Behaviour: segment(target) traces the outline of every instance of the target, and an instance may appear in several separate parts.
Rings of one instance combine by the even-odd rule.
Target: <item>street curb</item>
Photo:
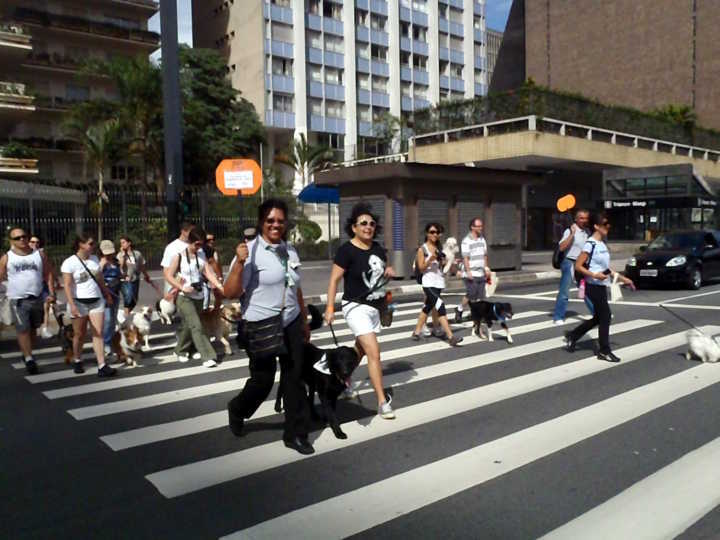
[[[498,290],[503,288],[504,285],[512,284],[514,286],[539,284],[537,283],[541,281],[550,281],[560,278],[561,274],[560,270],[550,270],[552,271],[534,272],[527,272],[519,274],[509,275],[497,274],[498,280]],[[418,284],[412,284],[393,287],[388,287],[385,289],[392,294],[393,300],[400,300],[412,297],[423,296],[422,286]],[[465,293],[465,288],[459,280],[451,280],[446,289],[444,289],[444,294],[461,293]],[[327,304],[327,294],[322,294],[304,297],[304,301],[309,304]],[[335,298],[336,303],[341,301],[343,293],[338,291]]]

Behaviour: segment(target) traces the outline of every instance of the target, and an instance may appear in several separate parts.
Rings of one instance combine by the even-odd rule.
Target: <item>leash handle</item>
[[[333,339],[334,342],[336,347],[339,347],[339,344],[334,331],[333,327],[331,323],[327,324],[329,325]]]

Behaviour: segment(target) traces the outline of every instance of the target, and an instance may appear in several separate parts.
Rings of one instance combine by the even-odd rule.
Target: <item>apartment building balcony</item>
[[[110,39],[116,39],[128,41],[154,49],[159,46],[160,37],[158,33],[148,30],[128,28],[105,22],[101,22],[81,17],[56,14],[25,8],[17,8],[14,13],[13,18],[26,24],[40,26],[56,30],[88,34]]]
[[[372,106],[378,106],[388,108],[390,107],[390,99],[388,94],[384,92],[373,91],[371,92],[372,100]]]
[[[371,122],[363,121],[358,121],[358,133],[360,136],[371,137],[374,135],[373,125]]]
[[[457,64],[464,64],[464,55],[463,51],[451,48],[450,50],[449,48],[450,57],[450,61]]]
[[[370,43],[370,28],[363,26],[356,26],[356,40],[360,42],[366,43]]]
[[[400,10],[400,20],[406,22],[412,22],[412,13],[410,9],[405,7],[401,7]]]
[[[269,4],[263,3],[263,10],[264,18],[273,21],[281,22],[292,25],[293,23],[293,17],[292,8],[280,6],[273,4]]]
[[[464,33],[464,28],[462,24],[457,22],[449,21],[449,26],[448,33],[455,36],[459,37],[463,37]]]
[[[484,32],[480,29],[474,28],[474,41],[480,43],[484,43],[485,41],[485,37]]]
[[[429,83],[429,74],[427,71],[418,69],[413,69],[413,82],[428,85]]]
[[[32,45],[31,38],[26,29],[20,25],[0,23],[0,59],[5,63],[11,64],[23,58],[32,51]]]
[[[441,16],[438,19],[438,31],[448,33],[449,29],[449,21],[445,18]]]
[[[63,72],[73,73],[79,71],[82,66],[82,60],[70,56],[57,53],[37,52],[29,55],[23,59],[22,64],[27,67],[46,69]]]
[[[404,81],[408,82],[412,82],[412,70],[413,69],[408,66],[401,66],[401,80]]]
[[[380,75],[388,78],[390,73],[389,69],[389,65],[387,62],[379,60],[371,60],[371,73],[374,75]]]
[[[284,41],[265,39],[265,52],[274,56],[291,59],[295,58],[294,57],[293,43],[283,42]]]
[[[266,126],[271,127],[287,129],[295,129],[295,117],[294,113],[281,111],[269,110],[265,110],[265,122]]]
[[[446,47],[439,47],[438,54],[440,60],[449,61],[450,56],[449,55],[449,49]]]
[[[483,12],[482,5],[477,3],[478,2],[474,2],[473,5],[473,11],[475,15],[479,15],[479,16],[483,15]]]
[[[370,30],[370,39],[371,43],[375,44],[379,44],[385,46],[389,46],[389,33],[379,30]]]
[[[8,158],[0,156],[0,174],[12,175],[16,174],[24,176],[29,175],[35,175],[39,174],[38,163],[38,159],[30,159]]]
[[[324,32],[340,36],[344,36],[344,26],[342,21],[329,17],[323,17],[323,28]]]
[[[367,11],[369,10],[369,0],[356,0],[356,7],[357,9],[361,9]]]
[[[69,99],[61,96],[37,96],[35,99],[35,104],[38,109],[59,112],[63,112],[67,110],[75,104],[82,100]]]
[[[325,98],[336,101],[345,101],[345,87],[342,85],[333,84],[329,83],[325,83]]]
[[[155,13],[159,10],[159,2],[154,0],[111,0],[111,3],[124,6],[130,6],[147,12],[149,16]]]
[[[441,75],[439,79],[439,84],[440,88],[444,89],[448,89],[450,88],[449,77],[447,76]]]
[[[371,105],[371,94],[369,90],[365,89],[358,88],[357,93],[357,103],[364,105]]]
[[[450,77],[449,81],[450,89],[454,91],[464,91],[464,80],[458,78]]]
[[[312,47],[307,47],[307,59],[309,62],[321,65],[323,64],[323,50]]]
[[[344,69],[344,56],[343,54],[325,50],[324,53],[324,65]]]
[[[370,61],[366,58],[360,57],[359,54],[356,58],[356,71],[363,73],[370,73]]]
[[[388,14],[388,5],[386,0],[370,0],[370,7],[372,12],[381,14],[387,16]]]
[[[12,142],[20,143],[30,148],[39,152],[75,152],[82,153],[83,149],[81,143],[73,139],[53,138],[33,136],[21,138],[13,137]],[[11,141],[7,140],[0,143],[0,146]]]
[[[5,118],[10,117],[15,118],[28,112],[35,111],[34,98],[33,96],[26,94],[26,86],[20,83],[0,81],[0,114]]]
[[[401,99],[401,109],[404,111],[412,111],[413,109],[413,105],[412,98],[408,96],[402,96]]]
[[[339,134],[345,134],[345,119],[340,118],[316,115],[310,115],[310,128],[312,131]]]
[[[428,26],[428,14],[418,11],[412,11],[412,23],[427,28]]]
[[[417,40],[413,40],[413,53],[421,54],[425,56],[429,56],[429,46],[427,42]]]
[[[476,56],[474,60],[474,67],[477,69],[487,70],[487,61],[486,57]]]
[[[266,89],[272,89],[272,91],[285,93],[294,94],[294,81],[293,77],[281,74],[266,74]]]
[[[323,28],[322,17],[320,16],[308,13],[306,16],[306,28],[318,31],[322,31]]]
[[[476,96],[479,95],[486,95],[487,93],[487,86],[481,83],[474,83],[474,92]]]
[[[430,107],[431,103],[427,99],[416,96],[414,96],[414,109],[417,110],[426,109]]]
[[[411,39],[408,37],[401,37],[400,40],[400,50],[408,52],[412,52]]]
[[[312,97],[323,98],[323,85],[321,81],[312,80],[308,82],[308,95]]]
[[[463,10],[464,9],[463,4],[463,0],[446,0],[446,1],[449,5],[459,9],[459,10]]]

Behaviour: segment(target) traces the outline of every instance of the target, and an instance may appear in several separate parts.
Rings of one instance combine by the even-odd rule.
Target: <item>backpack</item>
[[[422,280],[423,272],[420,271],[417,262],[417,252],[412,264],[412,273],[415,280],[418,284],[422,285]],[[427,258],[430,255],[426,248],[424,242],[420,247],[422,248],[425,255]]]

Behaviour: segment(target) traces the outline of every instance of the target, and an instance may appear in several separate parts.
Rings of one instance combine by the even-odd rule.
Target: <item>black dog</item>
[[[500,321],[501,327],[505,329],[508,343],[514,343],[508,327],[505,321],[511,319],[513,315],[512,307],[510,303],[502,303],[482,301],[470,302],[471,313],[473,324],[473,330],[480,339],[486,339],[492,343],[493,337],[491,327],[495,321]],[[483,326],[487,326],[487,337],[483,331]]]

